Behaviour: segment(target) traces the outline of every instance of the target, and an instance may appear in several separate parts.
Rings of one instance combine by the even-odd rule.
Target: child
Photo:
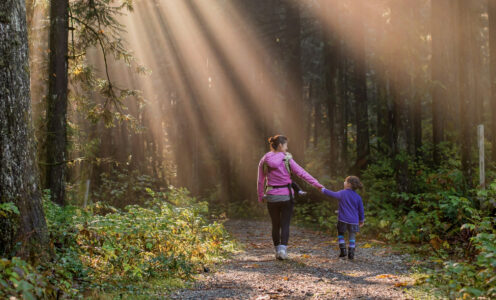
[[[364,211],[362,199],[355,191],[356,190],[362,188],[363,186],[358,177],[354,176],[348,176],[344,182],[344,189],[337,192],[322,188],[322,191],[325,195],[333,197],[339,200],[338,219],[337,227],[338,231],[338,240],[340,249],[340,253],[339,257],[344,257],[347,255],[350,260],[354,259],[355,245],[355,237],[357,232],[359,232],[359,227],[363,226],[364,222]],[[349,242],[348,255],[346,252],[346,243],[345,245],[344,235],[346,231],[349,231]]]

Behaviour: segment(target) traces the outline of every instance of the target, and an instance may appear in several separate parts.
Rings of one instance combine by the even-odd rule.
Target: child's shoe
[[[355,249],[356,248],[348,248],[348,258],[349,260],[353,260],[354,259]]]
[[[343,244],[342,248],[340,244],[340,253],[339,257],[346,257],[347,255],[346,248]]]

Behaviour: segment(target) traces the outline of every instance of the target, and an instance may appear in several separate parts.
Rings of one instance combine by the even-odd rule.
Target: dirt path
[[[228,261],[202,276],[192,289],[179,291],[171,296],[175,299],[369,299],[409,299],[406,291],[415,281],[410,277],[406,263],[407,256],[394,254],[391,249],[377,241],[364,241],[357,237],[357,247],[355,261],[336,257],[338,251],[335,237],[326,234],[292,226],[289,249],[290,259],[286,261],[275,260],[270,235],[270,223],[264,222],[234,220],[228,222],[224,225],[243,246],[244,250],[236,254]]]

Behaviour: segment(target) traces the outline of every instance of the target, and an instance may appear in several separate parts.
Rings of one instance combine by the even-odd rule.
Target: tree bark
[[[328,125],[328,129],[330,141],[329,154],[329,170],[331,175],[336,174],[336,162],[338,161],[337,154],[339,150],[338,141],[338,135],[342,133],[336,133],[336,115],[341,112],[337,112],[337,87],[336,78],[338,74],[338,62],[339,60],[338,53],[340,38],[336,32],[332,32],[333,28],[326,28],[324,31],[324,57],[326,68],[325,79]],[[326,16],[333,21],[331,24],[336,26],[335,18],[337,15],[335,1],[323,1],[322,3]]]
[[[461,133],[460,137],[462,170],[468,187],[472,187],[472,178],[473,172],[472,168],[473,162],[471,151],[474,140],[475,133],[474,120],[474,106],[471,97],[471,89],[473,88],[470,83],[472,82],[473,71],[470,66],[472,62],[472,56],[470,44],[473,40],[471,34],[472,19],[471,16],[471,7],[470,3],[464,0],[458,0],[458,28],[457,26],[458,36],[457,46],[459,53],[459,80],[458,84],[460,100],[460,117]]]
[[[10,213],[8,218],[0,218],[0,256],[9,255],[34,256],[43,254],[48,241],[47,229],[41,202],[41,197],[38,183],[39,179],[35,155],[34,131],[32,125],[31,112],[29,68],[25,0],[8,0],[0,2],[0,126],[0,203],[11,202],[16,205],[19,211],[19,215]],[[15,248],[16,242],[21,242],[21,248]]]
[[[302,88],[303,82],[301,60],[301,25],[300,10],[298,4],[290,1],[287,4],[288,10],[286,22],[287,22],[288,50],[288,81],[289,86],[286,90],[286,98],[288,111],[285,116],[287,129],[290,132],[288,137],[291,141],[290,150],[297,161],[303,164],[304,160],[304,113],[303,93]]]
[[[47,109],[46,113],[47,123],[46,152],[46,159],[47,163],[46,172],[46,188],[51,190],[52,200],[61,205],[65,205],[65,192],[66,170],[67,150],[67,101],[68,79],[68,1],[65,0],[61,1],[52,0],[50,7],[50,39],[49,46],[50,50],[49,61],[49,93],[47,99]]]
[[[355,31],[354,35],[355,39],[354,46],[355,51],[354,56],[355,61],[354,78],[354,90],[356,105],[356,115],[357,137],[356,143],[357,149],[357,156],[355,164],[356,170],[358,172],[367,166],[368,158],[370,153],[369,136],[368,113],[367,88],[366,77],[366,58],[364,36],[364,25],[363,21],[364,15],[364,0],[357,0],[355,6],[355,15],[358,22],[355,26]]]
[[[496,0],[488,0],[489,29],[490,60],[490,73],[491,95],[491,99],[490,103],[492,114],[491,132],[492,134],[492,162],[496,161]]]
[[[390,153],[391,149],[391,134],[390,130],[391,122],[389,118],[390,116],[389,103],[389,99],[388,84],[389,80],[386,72],[380,72],[378,78],[377,115],[377,133],[380,140],[378,145],[380,150],[383,154]]]
[[[400,191],[405,192],[409,191],[408,166],[408,162],[399,158],[398,155],[402,152],[408,151],[409,139],[410,123],[409,119],[411,115],[407,103],[406,95],[408,78],[408,72],[405,62],[406,59],[405,46],[395,42],[392,47],[389,63],[391,78],[391,113],[390,118],[391,122],[392,146],[392,154],[394,158],[394,168],[396,172],[396,180]],[[401,36],[405,35],[405,17],[403,5],[398,2],[391,3],[391,24],[390,41],[401,41]]]
[[[441,156],[439,144],[444,141],[445,113],[446,104],[448,100],[448,80],[446,70],[448,63],[446,52],[448,51],[449,41],[446,25],[449,20],[449,14],[450,0],[431,1],[431,27],[432,45],[431,74],[432,86],[431,90],[432,96],[432,113],[433,147],[433,158],[435,165],[439,165],[441,160]]]
[[[339,100],[338,109],[339,121],[337,125],[339,134],[338,135],[338,142],[340,146],[339,155],[338,154],[340,165],[340,169],[343,171],[348,168],[348,124],[350,120],[349,114],[350,114],[350,102],[348,83],[348,72],[349,58],[345,54],[345,47],[342,42],[339,48],[339,53],[338,57],[340,58],[339,69],[339,95],[338,102]]]

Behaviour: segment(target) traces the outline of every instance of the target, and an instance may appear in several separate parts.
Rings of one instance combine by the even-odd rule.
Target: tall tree
[[[357,145],[357,155],[355,167],[358,171],[366,167],[370,151],[369,140],[368,111],[366,73],[366,60],[364,31],[365,29],[363,21],[364,17],[364,0],[359,0],[354,2],[355,4],[355,18],[353,18],[359,22],[355,26],[355,31],[353,35],[355,40],[353,44],[355,50],[354,53],[355,64],[354,73],[354,90],[356,105],[356,115],[357,137],[356,141]]]
[[[462,170],[466,181],[470,187],[472,183],[472,176],[473,172],[472,167],[473,161],[471,151],[475,133],[474,122],[474,106],[471,97],[472,81],[473,71],[471,67],[472,60],[472,56],[470,44],[472,41],[471,31],[472,21],[472,8],[469,1],[462,0],[458,0],[457,5],[458,24],[457,31],[458,35],[457,46],[460,56],[458,68],[459,74],[458,83],[460,102],[460,118],[461,132],[460,137]]]
[[[48,81],[49,91],[47,99],[47,109],[46,113],[47,123],[46,152],[46,187],[51,190],[52,200],[61,205],[65,204],[66,155],[67,147],[67,105],[68,81],[68,1],[64,0],[60,1],[56,0],[52,0],[50,4],[50,38],[49,47],[50,51],[49,58],[49,79]]]
[[[433,140],[433,159],[436,165],[440,163],[440,154],[439,145],[444,139],[444,109],[448,96],[447,92],[448,84],[446,70],[448,63],[446,53],[449,45],[448,40],[448,34],[446,24],[449,17],[449,5],[450,0],[439,0],[437,1],[432,1],[431,8],[431,25],[432,47],[431,72],[432,86],[432,118]]]
[[[0,255],[10,255],[14,251],[25,256],[37,253],[47,245],[47,229],[41,203],[41,198],[38,183],[38,174],[35,156],[35,149],[34,134],[32,126],[27,32],[25,4],[25,0],[9,0],[0,2],[0,66],[0,204],[11,203],[17,207],[19,214],[10,214],[10,218],[0,218]],[[16,242],[21,242],[22,249],[14,249]]]
[[[488,3],[489,27],[489,35],[490,57],[490,74],[491,96],[491,100],[492,122],[491,126],[492,140],[492,160],[496,162],[496,0],[489,0]]]
[[[335,174],[338,148],[338,136],[340,133],[336,133],[335,119],[336,115],[342,112],[336,111],[337,105],[337,80],[338,70],[340,39],[339,35],[334,30],[337,23],[336,19],[337,15],[336,11],[337,7],[335,1],[323,1],[322,4],[327,19],[329,19],[332,25],[324,28],[324,57],[326,68],[325,79],[328,125],[330,141],[329,154],[329,170],[331,174]]]
[[[407,161],[398,157],[399,153],[408,151],[408,137],[410,125],[410,118],[409,108],[407,104],[408,76],[408,72],[406,62],[406,50],[407,46],[399,43],[405,35],[406,31],[406,21],[405,10],[401,3],[397,2],[391,2],[391,15],[389,41],[391,44],[391,53],[388,64],[390,69],[391,87],[391,112],[390,119],[392,123],[391,127],[392,147],[392,154],[394,157],[394,165],[396,173],[396,178],[399,190],[404,191],[409,191],[408,169],[408,165]]]
[[[301,25],[300,8],[298,2],[285,0],[287,3],[287,11],[286,26],[288,42],[288,58],[287,62],[288,70],[288,81],[289,87],[285,89],[285,95],[288,102],[287,107],[287,112],[285,117],[286,121],[286,125],[290,134],[289,138],[292,140],[291,146],[291,150],[297,161],[303,163],[304,147],[304,118],[303,85],[301,59]]]

